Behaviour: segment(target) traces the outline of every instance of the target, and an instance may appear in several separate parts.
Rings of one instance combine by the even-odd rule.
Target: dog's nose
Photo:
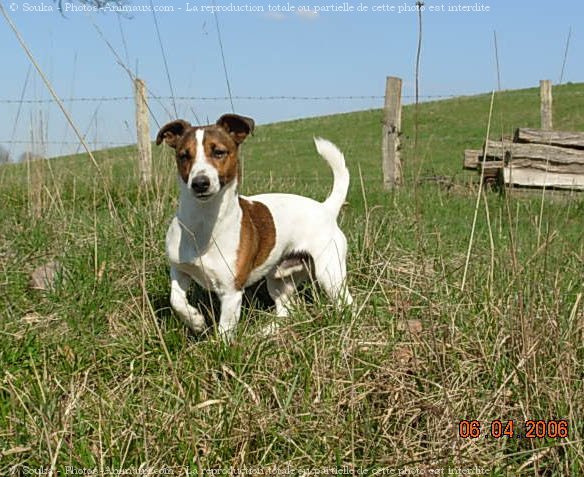
[[[201,194],[206,192],[210,186],[210,180],[206,175],[202,174],[196,176],[193,178],[191,186],[195,193]]]

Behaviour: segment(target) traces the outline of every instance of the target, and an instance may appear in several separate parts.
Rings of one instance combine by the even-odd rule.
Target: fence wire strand
[[[222,101],[239,100],[262,101],[326,101],[349,100],[384,100],[384,95],[355,95],[323,96],[291,95],[254,96],[163,96],[150,94],[148,97],[158,101]],[[99,97],[74,97],[62,98],[62,101],[71,102],[111,102],[134,101],[134,96],[103,96]],[[15,104],[19,103],[30,104],[38,104],[55,103],[56,101],[50,98],[42,99],[34,99],[28,98],[24,99],[0,98],[0,104]],[[465,98],[478,95],[474,93],[463,94],[437,94],[419,95],[418,99],[427,99],[431,100],[442,99]],[[539,88],[537,91],[513,92],[514,96],[518,94],[536,97],[539,97]],[[584,94],[584,92],[575,91],[568,93],[572,96],[578,96]],[[415,100],[416,95],[402,95],[402,98]],[[554,92],[554,95],[561,95],[561,92]],[[486,92],[482,96],[489,96]]]

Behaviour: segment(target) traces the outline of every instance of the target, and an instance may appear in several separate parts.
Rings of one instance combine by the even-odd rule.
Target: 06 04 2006
[[[569,425],[568,421],[563,419],[541,420],[530,420],[522,421],[497,419],[490,422],[481,422],[478,420],[460,420],[458,426],[458,437],[463,438],[477,439],[481,437],[486,438],[512,438],[541,439],[545,438],[560,439],[569,438]]]

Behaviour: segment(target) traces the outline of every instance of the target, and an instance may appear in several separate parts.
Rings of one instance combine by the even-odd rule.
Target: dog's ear
[[[173,148],[176,148],[178,141],[187,129],[191,127],[191,124],[184,120],[180,119],[175,121],[168,123],[161,128],[157,135],[156,144],[159,145],[164,141],[167,145]]]
[[[238,145],[242,143],[249,134],[253,133],[255,123],[253,119],[235,114],[224,114],[218,119],[216,124],[220,126],[227,131]]]

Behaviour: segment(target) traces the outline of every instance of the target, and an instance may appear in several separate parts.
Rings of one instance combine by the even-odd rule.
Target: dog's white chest
[[[188,274],[196,283],[205,288],[217,292],[224,290],[233,280],[233,269],[235,265],[235,254],[226,240],[212,238],[205,247],[199,247],[194,237],[197,232],[191,233],[179,224],[178,220],[175,216],[167,232],[166,241],[167,255],[172,266]]]

